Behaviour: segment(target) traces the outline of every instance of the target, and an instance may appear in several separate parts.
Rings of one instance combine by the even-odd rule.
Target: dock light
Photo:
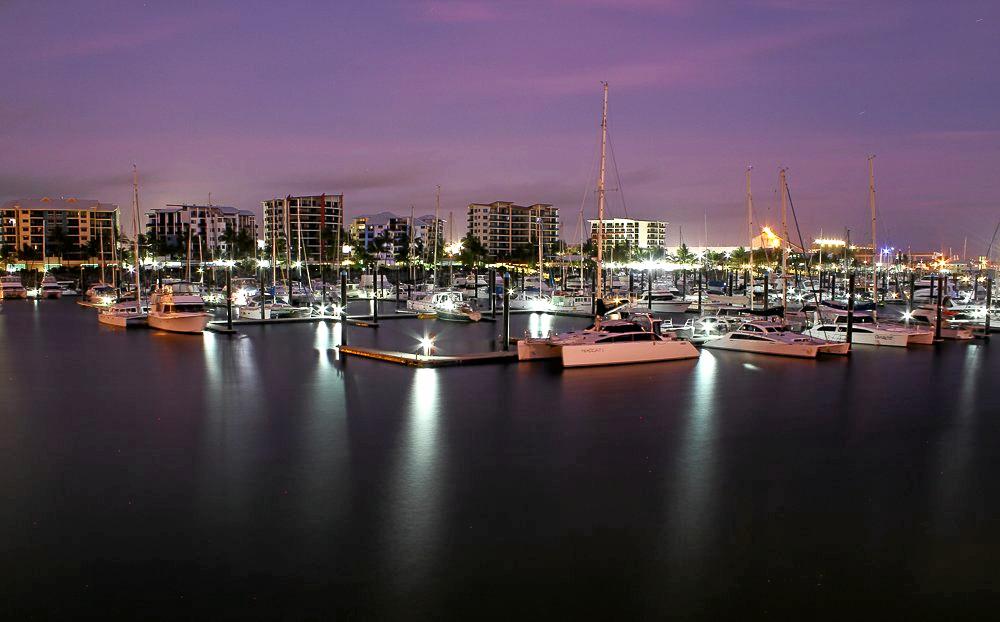
[[[302,261],[298,261],[298,260],[294,262],[293,261],[292,268],[297,269],[302,267]]]
[[[435,336],[426,335],[419,339],[419,345],[423,352],[424,356],[428,356],[434,348],[434,344]]]
[[[907,311],[902,314],[902,319],[905,321],[909,321],[913,319],[913,315],[911,311]]]
[[[338,316],[342,316],[344,312],[344,306],[340,305],[333,305],[332,310],[334,315]]]

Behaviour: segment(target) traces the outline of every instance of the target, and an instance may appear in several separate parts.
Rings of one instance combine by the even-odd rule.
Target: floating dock
[[[477,353],[454,355],[428,355],[345,345],[338,348],[341,354],[349,355],[399,364],[415,367],[440,367],[494,363],[516,362],[518,357],[516,351],[508,351]]]

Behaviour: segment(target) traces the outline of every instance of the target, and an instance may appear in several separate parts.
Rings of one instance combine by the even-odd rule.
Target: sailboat
[[[564,367],[594,366],[663,361],[699,357],[699,352],[691,343],[679,340],[672,335],[663,335],[658,321],[647,314],[631,316],[621,319],[605,321],[600,313],[595,318],[594,325],[586,329],[540,338],[526,337],[518,342],[518,359],[525,360],[560,358]],[[601,123],[601,155],[598,185],[598,215],[596,265],[596,296],[603,294],[603,263],[602,259],[607,132],[608,83],[603,84],[603,101]]]
[[[142,302],[142,294],[140,268],[141,264],[138,239],[139,235],[139,214],[137,168],[133,164],[133,205],[134,245],[135,265],[134,269],[135,283],[135,299],[122,301],[100,311],[98,315],[98,320],[101,324],[125,328],[146,326],[148,317],[147,311]]]

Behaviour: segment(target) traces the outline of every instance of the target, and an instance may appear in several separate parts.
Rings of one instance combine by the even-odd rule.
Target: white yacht
[[[481,320],[482,316],[481,312],[473,307],[469,302],[460,302],[456,303],[450,300],[446,300],[434,309],[438,319],[449,321],[468,322],[477,322]]]
[[[933,333],[928,330],[876,322],[871,313],[855,311],[853,321],[851,343],[870,345],[904,347],[913,344],[922,344],[927,345],[933,343]],[[846,312],[836,314],[827,321],[818,321],[803,334],[829,341],[846,342],[848,317]]]
[[[21,282],[20,278],[15,275],[7,275],[0,277],[0,287],[4,299],[27,299],[27,291]]]
[[[443,290],[433,290],[420,295],[414,292],[412,298],[407,300],[406,308],[409,310],[426,313],[436,312],[436,310],[446,303],[454,305],[460,305],[463,301],[462,292],[451,289],[445,289]]]
[[[111,306],[100,310],[98,314],[98,321],[103,324],[116,327],[127,328],[143,326],[147,326],[148,312],[146,306],[134,300],[130,300],[111,305]]]
[[[526,337],[518,342],[518,360],[531,360],[560,358],[564,367],[572,367],[640,363],[695,358],[699,357],[699,352],[691,343],[659,334],[659,321],[648,315],[638,315],[630,319],[603,321],[590,328],[538,338]]]
[[[926,328],[936,334],[937,312],[937,304],[932,304],[918,306],[909,315],[909,323],[921,328]],[[942,318],[941,335],[942,339],[970,340],[974,337],[973,330],[967,326],[951,323],[949,319],[952,312],[942,309]]]
[[[593,298],[591,295],[581,291],[577,292],[556,291],[552,296],[550,302],[553,311],[581,313],[591,313],[593,309]]]
[[[115,297],[115,289],[110,285],[99,281],[87,289],[84,296],[84,301],[78,301],[78,304],[84,303],[90,306],[109,306],[114,303]]]
[[[643,293],[641,297],[631,306],[635,309],[638,310],[646,309],[658,312],[682,313],[686,311],[690,304],[684,297],[669,291],[658,291],[654,290],[651,297],[652,303],[650,306],[650,296],[648,292]]]
[[[540,312],[548,311],[552,309],[552,304],[548,296],[524,292],[520,292],[511,296],[509,300],[510,310],[526,310]]]
[[[62,290],[62,297],[72,297],[79,296],[79,291],[75,287],[75,281],[59,281],[58,283]]]
[[[181,281],[170,284],[164,285],[152,295],[148,317],[148,323],[150,327],[171,332],[186,333],[202,333],[211,318],[211,314],[205,312],[205,305],[197,287],[192,283]]]
[[[59,299],[63,294],[63,288],[51,274],[44,276],[40,284],[38,296],[40,298],[53,299]]]
[[[784,324],[767,321],[744,322],[737,330],[726,334],[718,339],[706,342],[704,348],[730,350],[806,358],[815,358],[819,354],[848,354],[850,343],[836,343],[791,332]]]

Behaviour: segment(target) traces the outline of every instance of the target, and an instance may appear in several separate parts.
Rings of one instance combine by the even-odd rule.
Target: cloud
[[[445,0],[433,0],[420,5],[420,17],[426,21],[450,23],[484,22],[495,21],[503,18],[509,14],[501,10],[495,3],[481,1]]]

